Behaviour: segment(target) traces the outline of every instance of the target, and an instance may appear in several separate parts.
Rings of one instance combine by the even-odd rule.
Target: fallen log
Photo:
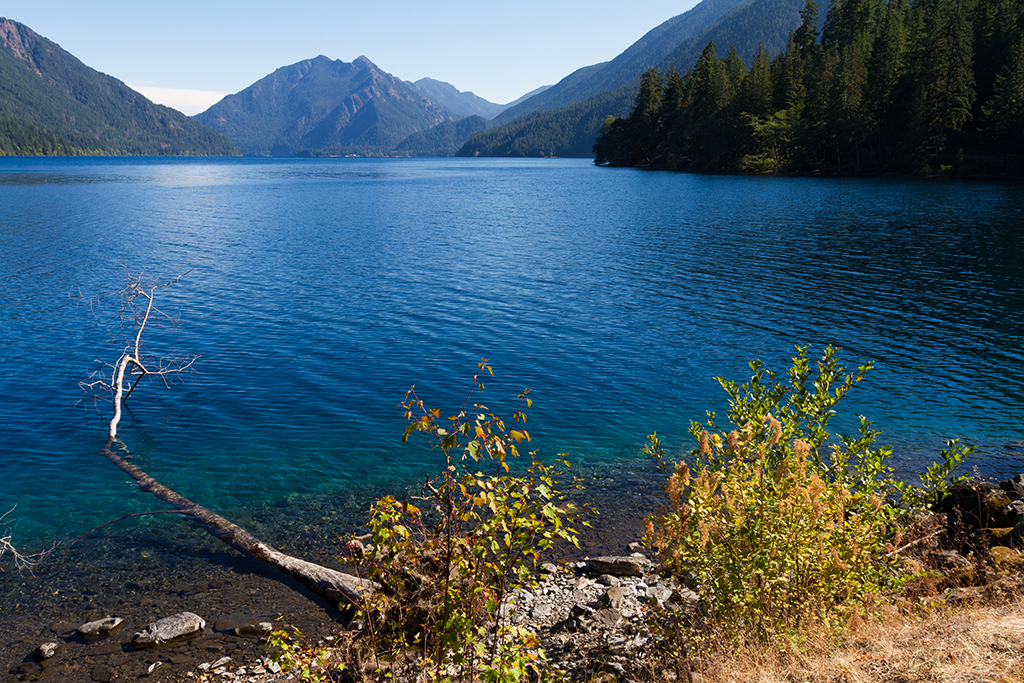
[[[184,497],[160,483],[142,470],[114,452],[112,444],[120,442],[110,440],[101,451],[105,457],[135,480],[141,489],[156,496],[182,513],[197,520],[213,535],[233,547],[271,565],[294,579],[318,595],[342,608],[355,605],[377,587],[372,582],[320,565],[287,555],[260,540],[240,526]]]

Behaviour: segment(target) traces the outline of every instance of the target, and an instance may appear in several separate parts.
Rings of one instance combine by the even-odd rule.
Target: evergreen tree
[[[995,78],[994,95],[984,108],[984,113],[988,135],[997,148],[1014,151],[1018,154],[1024,153],[1024,38],[1021,38],[1012,46],[1008,62],[1001,73]]]
[[[752,60],[749,72],[742,82],[738,98],[738,111],[747,113],[756,117],[763,118],[769,115],[772,104],[772,86],[769,60],[763,44],[759,44],[757,51]]]
[[[907,0],[890,0],[883,9],[878,20],[878,30],[868,62],[867,88],[870,112],[869,126],[874,158],[884,166],[895,156],[902,137],[901,132],[906,126],[901,116],[905,99],[901,97],[906,73],[907,53],[907,23],[909,11]]]
[[[676,69],[671,68],[666,78],[658,118],[662,133],[662,147],[660,153],[660,163],[669,167],[678,165],[684,152],[681,142],[685,136],[685,131],[687,108],[687,89],[683,78]]]
[[[625,138],[628,143],[629,150],[625,163],[632,166],[643,166],[652,164],[657,158],[660,141],[660,130],[658,118],[662,92],[662,79],[657,69],[649,68],[641,77],[640,83],[633,107],[625,122]]]
[[[802,22],[793,35],[793,41],[796,46],[804,56],[811,56],[817,45],[818,31],[817,27],[819,16],[819,5],[813,0],[806,0],[805,8],[800,12]]]
[[[973,67],[973,32],[969,19],[974,6],[974,0],[920,0],[913,6],[915,11],[913,73],[917,91],[914,103],[916,118],[916,133],[925,145],[934,146],[935,155],[942,155],[948,133],[958,131],[970,119],[976,95]]]

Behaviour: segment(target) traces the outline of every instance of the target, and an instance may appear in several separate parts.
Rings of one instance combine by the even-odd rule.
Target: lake
[[[152,330],[148,347],[156,356],[200,354],[192,373],[167,388],[156,382],[139,388],[118,430],[139,465],[164,484],[234,520],[252,524],[283,548],[312,545],[359,526],[368,503],[381,492],[406,490],[438,470],[439,457],[422,443],[401,444],[402,416],[397,407],[411,384],[428,404],[451,413],[461,404],[480,358],[488,358],[496,373],[479,399],[507,418],[521,389],[532,389],[528,428],[542,458],[564,453],[584,472],[613,482],[620,492],[651,480],[639,449],[656,429],[676,456],[689,449],[688,424],[726,406],[715,376],[745,380],[751,358],[783,372],[797,345],[838,345],[849,366],[873,360],[876,367],[851,395],[837,425],[851,431],[859,413],[873,419],[896,450],[895,465],[906,473],[930,463],[946,438],[962,437],[980,448],[968,466],[989,477],[1024,471],[1024,188],[1020,184],[902,179],[735,177],[596,168],[586,160],[428,159],[22,159],[0,158],[0,325],[1,503],[16,540],[31,546],[76,536],[118,516],[162,508],[99,455],[111,407],[94,401],[78,385],[120,355],[117,297],[126,267],[161,281],[188,274],[158,294],[158,305],[177,323]],[[74,547],[122,555],[149,544],[168,557],[191,551],[173,545],[184,524],[144,516],[110,526]]]

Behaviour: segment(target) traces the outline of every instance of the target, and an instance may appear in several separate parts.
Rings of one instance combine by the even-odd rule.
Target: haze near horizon
[[[172,6],[114,0],[85,3],[62,0],[8,0],[1,14],[54,41],[89,66],[121,80],[153,100],[192,115],[204,110],[227,94],[238,92],[280,67],[320,55],[349,62],[362,55],[396,77],[413,82],[425,76],[443,81],[496,103],[505,104],[538,87],[553,84],[580,67],[612,59],[655,26],[695,6],[699,0],[650,0],[634,3],[627,12],[608,0],[551,3],[529,0],[512,5],[484,5],[458,0],[429,4],[402,0],[370,4],[313,0],[287,9],[267,0],[212,3],[184,0]]]

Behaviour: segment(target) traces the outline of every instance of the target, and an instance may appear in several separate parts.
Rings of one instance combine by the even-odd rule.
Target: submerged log
[[[290,556],[263,542],[241,527],[180,495],[165,486],[114,452],[111,446],[115,441],[109,440],[101,452],[114,464],[133,478],[142,490],[153,494],[182,513],[196,519],[213,535],[236,549],[267,563],[295,579],[318,595],[342,608],[356,604],[376,587],[374,583],[330,568]]]

